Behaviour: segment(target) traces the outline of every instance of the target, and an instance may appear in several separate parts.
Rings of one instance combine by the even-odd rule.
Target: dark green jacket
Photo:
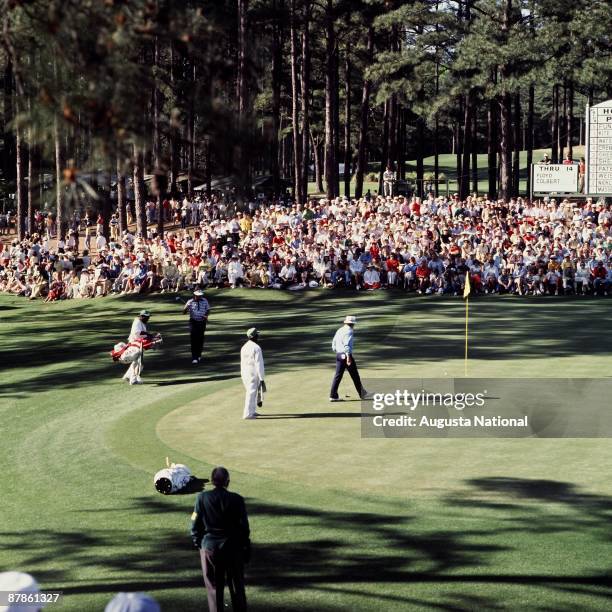
[[[218,550],[228,546],[236,550],[247,550],[250,546],[250,529],[245,504],[243,497],[222,487],[217,487],[212,490],[199,493],[196,499],[194,510],[192,517],[191,533],[194,544],[197,548],[204,548],[208,550]]]

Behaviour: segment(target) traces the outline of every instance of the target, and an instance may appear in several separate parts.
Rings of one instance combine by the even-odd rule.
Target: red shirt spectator
[[[428,265],[426,261],[424,261],[420,264],[419,264],[416,270],[416,276],[421,279],[430,277],[429,276],[429,269]]]
[[[399,261],[393,257],[390,257],[386,262],[387,267],[387,271],[392,272],[398,272],[399,268]]]

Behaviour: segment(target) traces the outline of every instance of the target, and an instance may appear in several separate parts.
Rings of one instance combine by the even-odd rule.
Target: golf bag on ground
[[[187,486],[193,477],[188,467],[182,464],[169,463],[168,458],[166,458],[166,463],[167,467],[157,472],[154,477],[154,484],[155,488],[158,492],[166,495],[178,492]]]

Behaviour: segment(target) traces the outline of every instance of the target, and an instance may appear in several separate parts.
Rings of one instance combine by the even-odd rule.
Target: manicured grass
[[[151,592],[167,610],[203,610],[206,602],[196,553],[190,547],[188,531],[194,493],[165,497],[153,491],[152,477],[166,459],[184,462],[200,477],[208,477],[212,464],[223,463],[232,471],[232,487],[247,497],[255,546],[248,574],[248,594],[252,609],[264,611],[389,610],[603,610],[611,595],[609,529],[612,495],[609,472],[612,450],[608,440],[484,439],[361,439],[358,401],[330,405],[326,400],[333,369],[329,346],[334,331],[347,311],[358,315],[357,348],[362,377],[447,377],[463,375],[463,302],[459,299],[420,298],[387,292],[356,295],[318,290],[302,293],[236,290],[207,292],[213,308],[204,363],[195,370],[189,363],[187,327],[170,295],[43,304],[0,297],[3,385],[1,400],[3,474],[1,567],[31,571],[46,589],[64,590],[65,600],[56,610],[99,610],[119,589]],[[607,375],[610,361],[609,300],[492,298],[472,301],[470,376],[582,377]],[[119,379],[125,369],[112,363],[106,352],[128,331],[133,314],[145,305],[153,311],[150,327],[165,334],[163,347],[145,358],[145,386],[129,387]],[[268,388],[263,420],[243,422],[238,353],[245,330],[254,324],[262,329]],[[341,394],[355,394],[347,381]]]

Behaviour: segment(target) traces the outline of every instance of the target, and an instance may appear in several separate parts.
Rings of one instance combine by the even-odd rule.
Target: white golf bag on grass
[[[157,472],[153,479],[155,488],[158,492],[166,495],[178,492],[187,486],[194,477],[188,467],[183,464],[170,464],[167,457],[166,462],[167,467]]]

